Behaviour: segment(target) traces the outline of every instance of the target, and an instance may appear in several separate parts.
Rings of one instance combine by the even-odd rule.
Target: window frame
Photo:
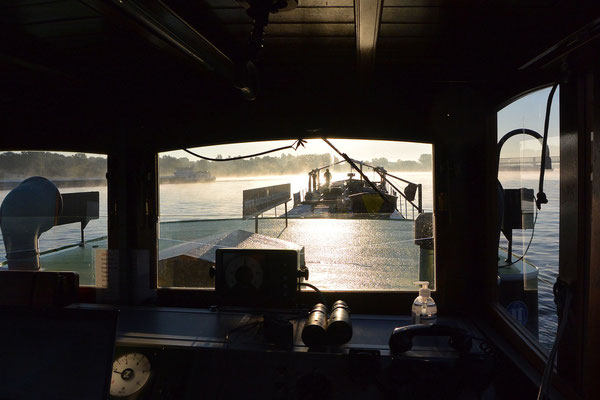
[[[543,371],[545,365],[548,357],[548,352],[534,336],[526,328],[513,318],[505,308],[499,302],[499,289],[497,283],[497,261],[492,269],[494,274],[488,274],[486,289],[488,296],[488,301],[486,309],[487,321],[491,326],[495,330],[527,360],[538,371]],[[517,94],[510,97],[500,102],[498,106],[493,109],[493,127],[495,147],[496,150],[498,139],[497,118],[498,112],[516,101],[538,91],[552,86],[552,83],[544,83],[521,91]],[[498,174],[498,165],[495,165],[496,177]],[[499,204],[495,203],[494,209],[497,210]],[[558,135],[562,135],[562,125]],[[497,156],[493,160],[496,164]]]
[[[598,122],[581,117],[598,114],[598,105],[590,104],[591,93],[600,93],[597,79],[598,75],[591,72],[579,71],[566,82],[561,82],[560,103],[560,125],[559,132],[561,165],[560,174],[559,278],[573,284],[579,293],[585,293],[585,276],[591,273],[592,265],[588,256],[594,238],[590,236],[588,212],[590,205],[586,198],[591,193],[598,194],[592,190],[589,178],[590,163],[589,133]],[[585,349],[582,326],[586,316],[584,312],[576,311],[584,309],[585,305],[600,299],[597,291],[594,298],[589,291],[572,305],[571,321],[559,345],[559,352],[556,361],[558,373],[552,373],[552,383],[562,394],[571,398],[580,397],[583,392],[593,393],[585,389],[577,389],[583,387],[584,377],[594,373],[582,366],[591,357]],[[487,316],[491,329],[500,334],[507,343],[512,346],[536,369],[538,374],[534,379],[539,380],[548,360],[549,353],[532,334],[516,321],[498,302],[497,286],[489,276],[487,288],[490,293]],[[549,87],[553,84],[548,82],[523,91],[505,101],[496,109],[495,113],[509,104],[533,92]],[[600,341],[597,336],[588,344],[598,346]],[[597,153],[599,146],[595,144]]]
[[[367,290],[363,291],[347,290],[322,290],[327,301],[332,303],[341,298],[351,305],[353,312],[365,314],[388,314],[405,315],[410,313],[410,306],[418,294],[418,289],[405,291],[395,290]],[[170,288],[157,286],[158,260],[158,252],[150,279],[150,289],[156,290],[156,304],[160,306],[175,307],[207,308],[216,305],[216,297],[214,289],[200,288]],[[437,241],[436,226],[434,226],[434,273],[436,285],[432,292],[438,307],[444,307],[444,301],[441,297],[438,301],[438,295],[444,291],[438,288]],[[435,142],[419,142],[431,145],[432,153],[432,172],[433,210],[434,216],[436,211],[435,148]],[[301,290],[299,296],[299,304],[314,304],[321,301],[317,294],[309,290]],[[159,153],[154,153],[155,167],[154,189],[156,193],[152,197],[156,199],[157,203],[152,209],[159,210],[159,180],[158,169]],[[386,140],[399,142],[400,140],[387,138],[382,140]],[[157,211],[156,219],[158,224],[158,215]],[[155,244],[158,246],[158,236]]]
[[[0,152],[36,152],[59,153],[72,153],[71,155],[82,153],[88,156],[104,156],[107,161],[107,168],[104,174],[106,181],[107,197],[106,195],[107,207],[108,210],[109,187],[108,170],[108,162],[109,156],[107,152],[87,149],[75,149],[65,148],[61,149],[51,148],[40,148],[32,147],[27,149],[7,148],[0,148]],[[90,302],[95,302],[96,286],[95,285],[85,285],[79,284],[79,295],[82,296],[86,299],[94,300]],[[106,229],[106,238],[108,242],[110,237],[109,228],[109,218],[107,214]],[[44,251],[39,252],[40,258],[44,253],[46,254],[51,253],[57,249],[49,249]],[[59,246],[56,248],[69,247],[76,247],[78,243],[71,244],[73,245]],[[57,272],[70,272],[66,269]],[[80,188],[84,189],[87,187],[83,186]],[[43,270],[43,262],[41,267]]]
[[[511,316],[505,308],[498,302],[499,294],[497,286],[490,304],[490,308],[493,323],[499,327],[513,345],[517,346],[526,356],[526,358],[542,371],[549,354],[549,350],[547,350],[533,334]],[[546,83],[541,85],[537,85],[509,98],[508,100],[502,102],[495,110],[496,116],[501,110],[519,100],[539,91],[553,87],[553,83]],[[559,115],[559,139],[561,142],[561,147],[560,152],[562,157],[562,121]],[[559,201],[559,219],[561,218],[562,212],[562,194]],[[559,183],[559,191],[562,191],[562,179]],[[559,240],[559,253],[560,255],[562,245]],[[556,102],[560,101],[560,96],[558,100],[556,94],[554,100]],[[499,133],[496,128],[496,142]],[[562,225],[560,225],[559,232],[562,230]],[[559,106],[559,111],[562,107],[563,106]]]

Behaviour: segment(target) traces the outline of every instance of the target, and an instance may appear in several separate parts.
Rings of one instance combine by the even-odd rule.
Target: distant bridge
[[[499,169],[504,170],[535,170],[540,168],[541,162],[541,157],[511,157],[509,158],[500,158],[499,165]],[[560,156],[552,156],[551,159],[553,169],[560,165]]]

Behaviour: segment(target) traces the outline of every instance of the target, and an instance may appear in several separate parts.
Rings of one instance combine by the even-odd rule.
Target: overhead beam
[[[600,37],[600,18],[596,18],[572,34],[555,44],[520,67],[519,70],[523,70],[534,67],[539,67],[544,68],[557,61],[562,59],[567,55],[577,49]]]
[[[354,0],[356,38],[357,62],[359,75],[363,84],[368,81],[372,72],[374,62],[383,6],[383,0]]]
[[[161,47],[170,47],[207,70],[212,71],[228,81],[234,81],[234,66],[232,60],[160,0],[109,0],[115,6],[122,10],[136,26],[136,31],[147,40]],[[105,0],[80,0],[98,11],[106,17],[116,18],[119,22],[123,22],[107,4]]]

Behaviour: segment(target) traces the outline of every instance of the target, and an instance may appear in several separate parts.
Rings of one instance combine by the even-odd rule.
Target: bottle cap
[[[419,292],[419,296],[425,297],[426,298],[430,297],[431,291],[432,290],[428,288],[429,282],[427,281],[417,281],[413,283],[420,286]]]

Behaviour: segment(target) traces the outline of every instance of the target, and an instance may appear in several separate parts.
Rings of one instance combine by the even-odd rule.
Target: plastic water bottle
[[[428,324],[430,325],[435,323],[437,319],[437,307],[431,295],[431,289],[428,288],[429,282],[427,281],[419,281],[413,283],[420,286],[419,295],[414,301],[412,307],[412,320],[413,324]]]

